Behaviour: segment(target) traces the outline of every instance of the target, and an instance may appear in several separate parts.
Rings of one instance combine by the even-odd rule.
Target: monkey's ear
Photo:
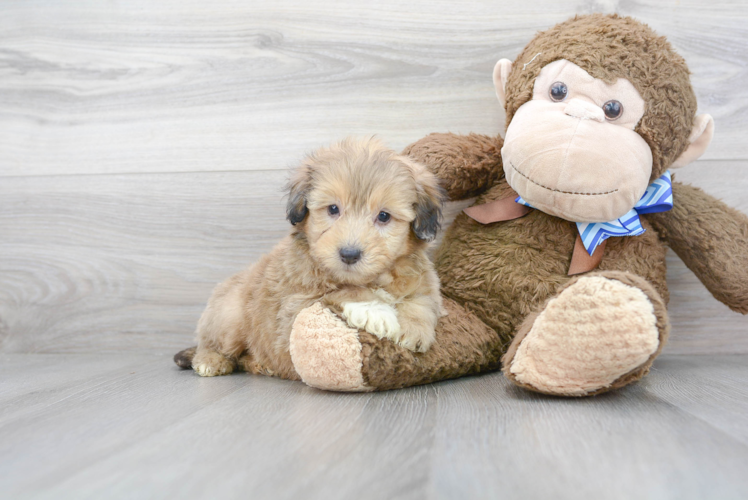
[[[305,165],[299,168],[295,173],[287,185],[288,199],[286,210],[287,218],[293,226],[304,220],[308,213],[307,202],[306,197],[311,188],[312,178],[312,169]]]
[[[414,207],[416,216],[411,225],[413,231],[417,238],[427,241],[432,241],[435,237],[441,226],[442,207],[446,197],[445,191],[439,185],[438,180],[435,175],[428,170],[425,166],[411,161],[407,161],[414,173],[414,177],[416,184],[416,201]]]
[[[682,167],[698,159],[705,151],[709,145],[713,137],[714,131],[714,122],[712,117],[707,114],[702,114],[695,117],[693,128],[689,138],[689,145],[685,151],[677,158],[670,168],[675,169]]]
[[[497,97],[502,107],[506,107],[506,94],[505,89],[507,80],[512,68],[512,62],[507,59],[500,59],[495,65],[493,73],[493,80]]]

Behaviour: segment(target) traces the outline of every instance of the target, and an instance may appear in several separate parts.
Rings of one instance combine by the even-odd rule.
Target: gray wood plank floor
[[[748,497],[748,356],[665,356],[656,361],[652,373],[643,382],[615,393],[584,400],[555,399],[518,390],[496,374],[377,394],[341,394],[321,392],[299,383],[243,374],[207,379],[177,369],[166,356],[131,355],[6,354],[0,357],[0,493],[1,498],[326,498],[493,498],[616,499],[646,498],[699,499],[735,499]]]
[[[55,498],[478,498],[629,499],[748,498],[748,318],[731,312],[713,298],[675,255],[668,256],[673,329],[670,342],[645,381],[619,392],[585,400],[552,399],[520,391],[495,374],[386,393],[351,395],[324,393],[300,384],[242,374],[209,380],[175,369],[169,355],[190,343],[193,329],[212,287],[271,248],[288,231],[281,192],[289,169],[307,152],[344,136],[378,134],[396,150],[431,132],[500,134],[505,120],[492,88],[491,70],[498,57],[514,57],[535,33],[575,14],[602,11],[635,16],[666,36],[689,64],[700,110],[715,116],[716,138],[703,159],[677,173],[679,180],[697,185],[748,214],[748,3],[742,0],[611,0],[413,1],[229,0],[127,0],[122,2],[30,0],[0,2],[0,499]],[[465,205],[450,204],[448,220]]]
[[[192,332],[214,285],[268,252],[289,230],[281,189],[287,173],[276,171],[247,172],[31,177],[14,177],[0,180],[0,325],[0,352],[98,352],[139,351],[174,352],[192,342]],[[673,331],[667,353],[748,353],[748,317],[734,313],[714,298],[671,251],[668,259]],[[748,213],[748,174],[748,162],[704,162],[678,175],[686,180],[703,178],[702,185],[732,205]],[[446,212],[448,223],[466,203],[453,203]],[[708,174],[717,168],[733,181],[729,183]]]

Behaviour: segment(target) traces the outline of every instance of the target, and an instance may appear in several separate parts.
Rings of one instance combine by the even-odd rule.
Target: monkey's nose
[[[354,264],[360,260],[362,253],[360,249],[353,247],[340,248],[339,252],[342,261],[347,264],[350,265]]]
[[[605,117],[604,112],[601,107],[587,101],[577,98],[573,98],[565,105],[564,113],[575,118],[584,119],[589,119],[600,122],[605,122]]]

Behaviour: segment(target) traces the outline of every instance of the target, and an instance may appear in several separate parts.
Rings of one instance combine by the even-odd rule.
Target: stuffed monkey
[[[398,388],[502,368],[507,379],[529,390],[560,396],[587,396],[622,387],[645,376],[669,334],[665,255],[667,245],[674,250],[717,299],[739,313],[748,314],[748,217],[695,188],[672,181],[671,173],[700,157],[713,136],[713,121],[709,115],[696,115],[696,101],[686,64],[665,39],[632,18],[597,14],[576,17],[537,35],[513,62],[500,60],[493,71],[496,94],[506,109],[506,138],[475,135],[432,134],[406,148],[405,153],[432,168],[453,201],[478,196],[475,204],[454,220],[435,256],[447,314],[437,325],[436,341],[427,353],[415,353],[364,332],[355,331],[319,304],[300,313],[291,336],[291,353],[295,369],[307,384],[328,390],[363,391]]]
[[[748,314],[748,217],[695,188],[672,181],[668,175],[701,156],[714,134],[712,118],[698,114],[686,64],[666,40],[638,21],[614,15],[578,16],[537,35],[513,62],[501,60],[493,70],[497,96],[506,109],[507,125],[506,138],[472,135],[432,134],[408,147],[405,152],[433,169],[454,201],[478,195],[475,205],[455,219],[435,257],[448,315],[438,324],[436,344],[426,353],[416,354],[362,332],[353,332],[320,306],[303,312],[297,319],[292,340],[293,362],[302,379],[311,385],[332,390],[377,390],[408,386],[499,368],[515,383],[533,391],[566,396],[588,396],[624,386],[644,376],[667,340],[668,330],[665,246],[672,248],[718,300],[738,312]]]

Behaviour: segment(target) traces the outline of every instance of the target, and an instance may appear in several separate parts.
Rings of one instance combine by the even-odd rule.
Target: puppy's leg
[[[264,364],[260,362],[250,352],[246,352],[238,357],[236,364],[236,369],[240,371],[244,371],[252,374],[270,376],[279,376],[279,377],[291,380],[298,380],[298,376],[294,377],[293,374],[277,372],[273,369],[269,363]]]
[[[322,297],[321,302],[324,306],[330,309],[337,314],[342,316],[345,303],[358,302],[367,302],[378,301],[379,297],[369,288],[357,286],[347,286],[326,294]]]
[[[233,372],[236,367],[236,358],[245,350],[247,333],[244,316],[245,300],[242,294],[244,290],[240,275],[236,275],[225,282],[217,286],[198,322],[197,331],[198,346],[192,359],[192,367],[200,376],[210,376],[227,375]]]
[[[343,304],[343,318],[347,321],[350,326],[362,329],[380,338],[387,338],[396,342],[400,335],[401,329],[396,310],[391,305],[376,301],[368,302],[348,302]]]
[[[442,301],[440,290],[439,279],[432,265],[424,253],[416,254],[414,259],[405,261],[398,270],[398,279],[392,283],[391,288],[395,295],[401,297],[396,306],[398,318],[400,322],[401,329],[396,340],[397,344],[415,352],[426,352],[435,341],[435,331],[438,319],[442,314]]]
[[[237,367],[234,361],[217,351],[204,347],[199,346],[192,360],[192,366],[196,373],[202,376],[213,376],[228,375]]]
[[[400,331],[400,326],[395,308],[382,300],[381,293],[377,294],[370,289],[357,287],[339,290],[325,296],[322,302],[340,315],[352,327],[364,330],[380,338],[388,338],[396,342]]]
[[[439,307],[430,296],[419,296],[408,299],[397,305],[397,312],[401,328],[396,343],[412,351],[419,352],[426,352],[435,340],[435,330],[438,319]]]

